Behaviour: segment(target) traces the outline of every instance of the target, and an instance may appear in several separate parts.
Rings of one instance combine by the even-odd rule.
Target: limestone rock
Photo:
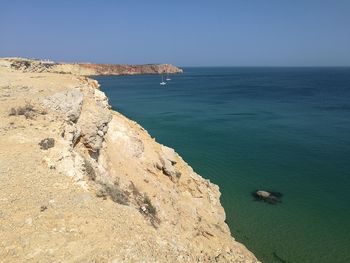
[[[67,124],[66,124],[62,135],[66,141],[67,140],[70,144],[70,146],[72,146],[76,143],[79,138],[81,134],[80,128],[75,125]]]
[[[94,97],[96,101],[102,105],[102,107],[106,108],[110,108],[109,104],[108,103],[108,99],[106,95],[101,91],[97,89],[94,89]],[[97,84],[93,85],[96,86],[97,86]]]
[[[64,115],[68,121],[76,122],[80,115],[82,107],[83,100],[83,96],[82,92],[78,89],[70,89],[65,91],[57,93],[51,96],[47,97],[43,99],[42,104],[45,108],[49,109],[54,110]]]
[[[174,151],[175,150],[166,146],[162,145],[161,148],[163,154],[163,158],[165,158],[171,162],[173,166],[175,164],[176,164],[177,153]]]
[[[175,177],[176,175],[176,171],[170,160],[167,159],[163,157],[160,158],[162,164],[162,168],[165,175],[172,177]]]
[[[81,135],[82,135],[84,144],[88,146],[91,150],[96,151],[101,149],[102,145],[104,132],[103,131],[107,129],[108,124],[112,118],[111,113],[107,110],[100,107],[94,107],[94,109],[90,108],[83,112],[77,124],[81,131]]]

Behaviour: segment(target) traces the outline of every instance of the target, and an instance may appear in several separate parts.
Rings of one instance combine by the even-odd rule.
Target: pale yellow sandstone
[[[1,262],[232,262],[258,262],[252,253],[233,239],[225,222],[225,212],[221,205],[219,188],[195,173],[189,165],[173,150],[157,143],[141,126],[117,112],[111,111],[106,96],[99,90],[97,81],[71,74],[62,74],[47,72],[24,72],[13,68],[0,59],[0,254]],[[128,201],[126,206],[113,201],[111,196],[101,196],[101,188],[114,183]],[[10,115],[12,107],[16,111],[27,104],[32,106],[29,115]],[[38,145],[44,138],[54,138],[54,146],[45,150]],[[166,174],[163,158],[175,173],[174,178]],[[143,195],[147,195],[156,212],[154,216]]]

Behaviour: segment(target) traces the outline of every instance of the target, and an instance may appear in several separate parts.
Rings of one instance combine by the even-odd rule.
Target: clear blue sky
[[[344,66],[350,66],[350,0],[196,0],[162,0],[104,1],[74,0],[68,1],[0,0],[0,57],[15,56],[46,58],[61,61],[74,61],[104,63],[129,63],[133,64],[152,63],[171,63],[182,66]]]

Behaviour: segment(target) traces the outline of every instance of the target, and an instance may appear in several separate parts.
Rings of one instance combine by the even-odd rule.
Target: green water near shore
[[[350,68],[185,68],[185,74],[171,76],[172,80],[166,87],[159,86],[160,76],[137,76],[97,77],[113,108],[140,123],[160,142],[174,148],[199,174],[219,185],[222,193],[222,201],[233,236],[248,247],[262,262],[350,262],[350,208]],[[251,192],[257,189],[283,192],[282,203],[275,205],[254,201]]]

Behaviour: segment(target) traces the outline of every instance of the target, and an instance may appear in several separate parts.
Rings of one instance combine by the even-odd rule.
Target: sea
[[[158,75],[114,76],[96,77],[114,109],[139,123],[159,142],[173,148],[203,177],[218,185],[222,194],[221,202],[225,209],[227,222],[235,239],[243,244],[263,262],[306,262],[342,263],[350,262],[350,68],[319,68],[307,67],[303,68],[205,67],[184,67],[184,74],[170,75],[171,80],[164,86],[159,85],[162,78]],[[256,189],[282,193],[281,202],[272,204],[256,200],[252,194]]]

